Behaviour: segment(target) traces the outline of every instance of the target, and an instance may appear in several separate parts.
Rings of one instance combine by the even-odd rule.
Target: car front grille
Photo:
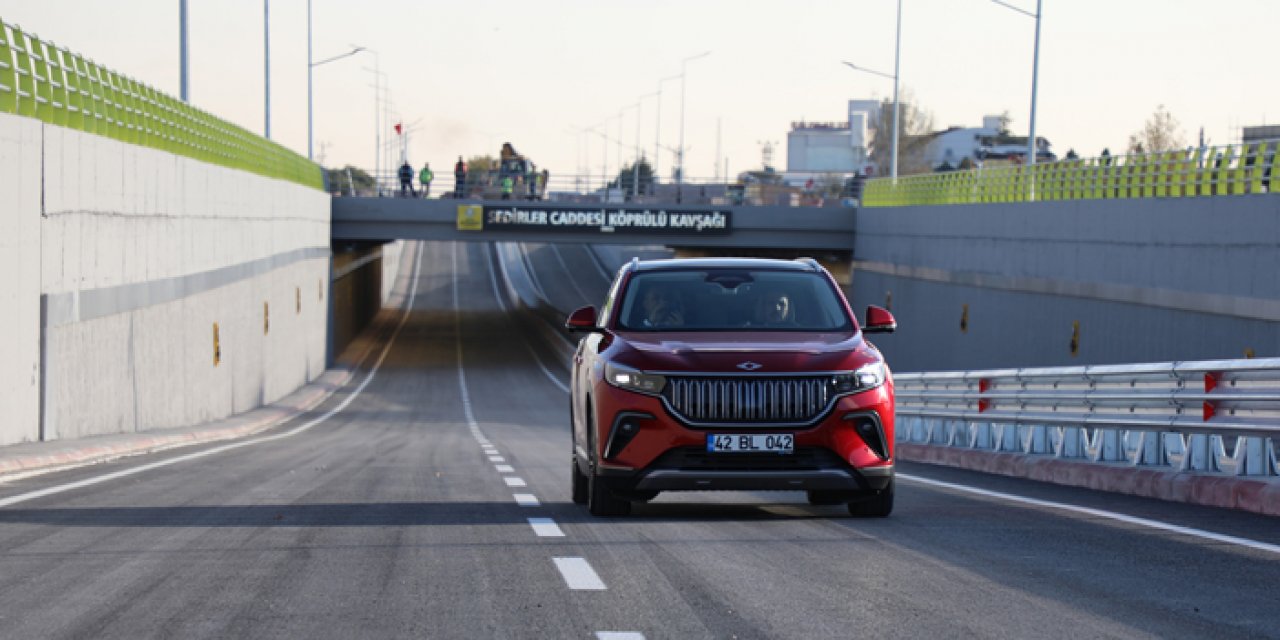
[[[831,396],[830,376],[780,377],[694,377],[668,376],[663,395],[679,417],[693,423],[807,423],[818,417],[827,407]]]

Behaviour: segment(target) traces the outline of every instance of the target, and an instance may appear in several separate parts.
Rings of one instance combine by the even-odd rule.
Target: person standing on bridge
[[[429,166],[429,163],[424,163],[424,166],[419,174],[419,179],[421,186],[421,197],[425,199],[429,197],[430,187],[434,176]]]
[[[454,168],[455,180],[455,187],[454,194],[455,198],[466,198],[467,166],[460,155]]]
[[[398,175],[401,186],[400,197],[417,197],[413,187],[413,170],[407,159],[398,170]]]
[[[538,175],[534,163],[527,161],[526,166],[525,178],[527,190],[527,199],[532,201],[537,199],[537,187]]]
[[[501,181],[501,189],[502,193],[501,198],[503,200],[510,200],[514,189],[514,180],[509,175],[503,177]]]

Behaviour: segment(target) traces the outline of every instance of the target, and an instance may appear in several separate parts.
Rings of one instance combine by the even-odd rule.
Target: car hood
[[[625,358],[631,366],[652,371],[685,371],[768,374],[847,370],[880,359],[878,351],[863,339],[860,332],[718,332],[714,333],[680,332],[647,333],[643,332],[618,332],[633,357]]]

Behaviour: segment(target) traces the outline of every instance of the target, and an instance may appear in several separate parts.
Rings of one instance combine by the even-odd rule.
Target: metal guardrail
[[[1089,461],[1250,476],[1277,476],[1277,442],[1280,438],[1280,358],[1262,359],[895,374],[897,441],[981,450],[1015,452]]]
[[[1105,199],[1187,197],[1276,193],[1272,182],[1280,140],[1246,145],[1212,147],[1155,153],[1070,160],[1037,164],[1032,167],[1012,165],[899,177],[896,182],[889,177],[866,181],[862,205],[870,207]]]
[[[133,79],[103,67],[79,55],[0,21],[0,112],[36,118],[43,122],[193,158],[198,160],[323,189],[323,178],[319,166],[286,148],[221,119]]]

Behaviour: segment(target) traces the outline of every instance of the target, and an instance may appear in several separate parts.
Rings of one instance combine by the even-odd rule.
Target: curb
[[[1189,504],[1246,511],[1265,515],[1280,516],[1280,482],[1245,477],[1200,474],[1131,466],[1081,462],[1045,456],[1030,456],[1018,453],[980,451],[911,443],[897,443],[895,457],[905,461],[938,465],[1057,484]]]

